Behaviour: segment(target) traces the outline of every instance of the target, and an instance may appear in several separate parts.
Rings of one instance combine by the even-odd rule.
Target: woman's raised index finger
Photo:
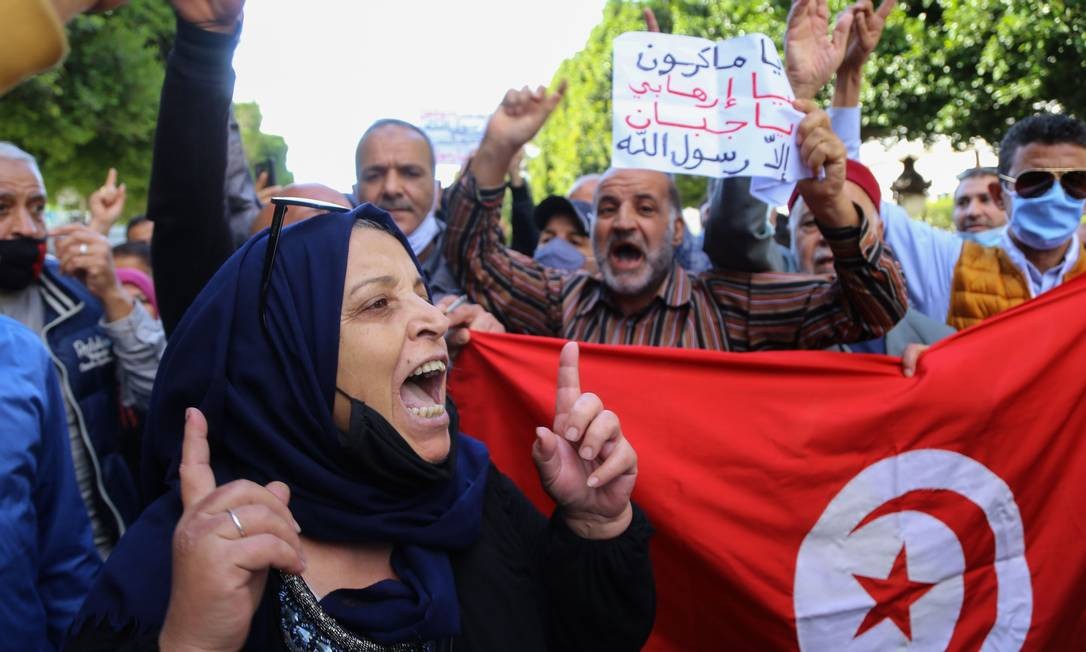
[[[565,344],[560,353],[557,383],[555,425],[555,432],[562,433],[565,419],[581,394],[579,374],[579,348],[576,342],[570,341]]]
[[[210,452],[207,436],[207,423],[203,414],[197,408],[187,408],[185,416],[185,421],[181,463],[179,469],[182,502],[185,509],[197,503],[215,490],[216,484],[214,474],[210,466]]]

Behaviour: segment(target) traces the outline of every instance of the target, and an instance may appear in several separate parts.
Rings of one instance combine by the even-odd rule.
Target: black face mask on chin
[[[348,431],[340,433],[340,441],[350,460],[350,468],[375,486],[398,495],[410,495],[417,494],[452,477],[455,466],[456,447],[458,427],[458,416],[450,399],[445,401],[449,417],[450,448],[447,458],[439,463],[428,462],[420,457],[394,427],[375,410],[337,387],[336,390],[350,401],[351,409]]]
[[[45,247],[45,240],[20,236],[12,239],[0,240],[0,291],[14,292],[22,290],[39,277],[44,263]]]

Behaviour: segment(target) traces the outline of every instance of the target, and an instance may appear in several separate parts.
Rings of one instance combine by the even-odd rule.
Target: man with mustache
[[[398,119],[381,119],[372,124],[361,137],[356,150],[356,174],[355,197],[360,202],[369,202],[389,212],[400,229],[406,236],[421,267],[438,306],[448,309],[462,293],[446,263],[444,254],[445,222],[437,216],[441,188],[435,176],[436,159],[432,143],[423,130],[412,124]],[[470,340],[470,331],[505,332],[503,326],[479,305],[463,304],[448,313],[450,321],[449,341],[455,352]]]
[[[381,119],[372,124],[361,137],[356,150],[356,166],[357,182],[354,189],[358,201],[371,203],[389,212],[400,229],[407,237],[422,267],[435,298],[461,293],[445,262],[443,252],[445,225],[443,220],[437,218],[436,211],[440,188],[435,176],[436,159],[431,141],[422,129],[408,122],[394,119]]]
[[[802,348],[815,349],[882,336],[903,316],[907,305],[901,275],[862,213],[843,193],[846,156],[843,144],[831,131],[828,116],[809,101],[797,101],[796,108],[808,114],[799,127],[800,155],[811,169],[826,172],[822,177],[799,182],[800,191],[835,254],[836,278],[713,271],[692,277],[675,262],[675,253],[683,238],[680,197],[672,177],[656,171],[612,168],[603,175],[595,194],[595,219],[592,230],[593,248],[600,274],[550,269],[505,247],[500,222],[502,183],[511,156],[535,135],[561,99],[564,87],[554,94],[526,89],[508,92],[502,104],[492,116],[482,142],[466,173],[447,194],[446,257],[469,296],[495,315],[510,331],[601,343],[651,345],[741,351]]]

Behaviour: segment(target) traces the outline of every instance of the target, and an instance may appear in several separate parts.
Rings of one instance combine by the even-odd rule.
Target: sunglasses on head
[[[1067,194],[1076,199],[1086,199],[1086,169],[1070,168],[1051,168],[1028,170],[1023,172],[1016,177],[1000,174],[999,178],[1010,186],[1018,196],[1025,198],[1035,198],[1046,194],[1058,180]]]
[[[307,207],[332,213],[350,212],[349,208],[323,201],[291,197],[274,197],[270,200],[275,207],[269,231],[267,247],[263,263],[259,302],[259,309],[262,326],[267,335],[267,322],[266,311],[267,295],[270,285],[271,275],[284,222],[286,212],[289,206]]]

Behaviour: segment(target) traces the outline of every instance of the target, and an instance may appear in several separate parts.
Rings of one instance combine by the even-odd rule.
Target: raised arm
[[[896,4],[896,0],[884,0],[876,10],[870,0],[860,0],[847,10],[853,14],[854,18],[845,56],[836,74],[835,86],[830,114],[834,131],[844,142],[850,158],[858,160],[861,141],[861,113],[859,101],[863,78],[863,67],[877,46],[889,15]]]
[[[563,291],[568,275],[559,271],[547,269],[535,261],[506,247],[500,224],[500,212],[506,173],[514,154],[536,134],[562,97],[564,86],[555,93],[548,93],[546,89],[510,91],[489,121],[484,138],[468,169],[446,195],[448,228],[446,235],[446,260],[457,280],[471,299],[491,313],[511,332],[544,335],[557,335],[561,332]]]
[[[231,62],[239,31],[242,0],[172,0],[177,14],[177,34],[173,51],[169,55],[161,99],[154,147],[147,214],[155,224],[152,245],[156,289],[163,323],[168,335],[209,279],[234,251],[231,231],[224,217],[225,198],[224,183],[227,160],[227,127],[234,80]]]

